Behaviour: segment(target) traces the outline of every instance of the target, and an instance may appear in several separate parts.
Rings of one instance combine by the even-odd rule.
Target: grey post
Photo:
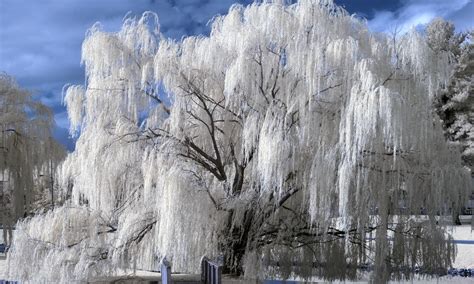
[[[172,284],[171,271],[171,266],[170,262],[167,261],[166,257],[164,257],[161,262],[161,276],[162,284]]]
[[[201,282],[204,284],[221,284],[222,282],[222,264],[217,261],[211,261],[206,257],[204,256],[201,260]]]

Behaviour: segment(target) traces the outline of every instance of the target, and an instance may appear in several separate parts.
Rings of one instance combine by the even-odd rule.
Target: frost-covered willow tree
[[[53,118],[51,110],[41,103],[33,100],[31,94],[17,85],[13,78],[5,74],[0,74],[0,211],[0,224],[2,226],[5,243],[10,244],[12,226],[18,219],[34,212],[39,207],[48,205],[46,204],[38,204],[39,199],[48,199],[48,204],[52,200],[48,198],[53,187],[47,186],[42,186],[40,175],[54,176],[54,168],[64,156],[64,151],[52,137],[51,131]]]
[[[459,153],[447,147],[439,121],[431,110],[433,96],[439,86],[447,82],[451,69],[448,55],[434,54],[423,37],[414,31],[397,38],[370,32],[365,23],[351,16],[328,0],[305,0],[288,6],[280,1],[232,7],[227,15],[214,18],[210,36],[189,37],[177,42],[161,35],[156,15],[146,12],[141,19],[127,18],[119,33],[104,32],[97,24],[89,31],[83,45],[83,58],[87,79],[85,86],[70,86],[65,96],[73,133],[80,134],[75,150],[61,167],[61,180],[68,203],[52,212],[20,222],[9,259],[11,276],[22,280],[35,279],[58,282],[87,279],[133,268],[155,269],[162,255],[172,259],[174,271],[196,272],[202,255],[222,256],[226,271],[250,277],[322,276],[328,279],[358,278],[357,269],[368,265],[374,267],[373,280],[381,283],[391,277],[409,277],[418,265],[431,275],[449,266],[454,257],[454,248],[440,216],[455,214],[463,202],[470,184],[469,173],[462,168]]]

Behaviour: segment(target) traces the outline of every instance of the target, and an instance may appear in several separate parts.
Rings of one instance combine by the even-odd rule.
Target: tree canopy
[[[427,26],[427,35],[429,46],[437,53],[444,51],[451,56],[454,66],[451,77],[447,84],[440,89],[434,101],[436,111],[442,120],[446,136],[451,143],[459,147],[462,152],[462,158],[465,165],[470,168],[472,174],[474,177],[474,89],[472,80],[474,73],[474,46],[472,39],[474,29],[469,32],[455,33],[453,24],[441,19],[435,19]]]
[[[51,131],[52,125],[52,113],[50,109],[40,102],[33,100],[30,92],[19,88],[13,78],[5,74],[0,74],[0,127],[1,131],[0,140],[0,223],[4,231],[4,240],[8,242],[7,233],[15,222],[36,210],[38,206],[37,202],[51,195],[53,188],[49,180],[46,185],[43,176],[53,176],[56,165],[64,155],[64,150],[52,137]]]
[[[80,134],[75,149],[61,166],[60,181],[69,200],[67,204],[51,212],[19,222],[9,261],[13,278],[65,282],[110,274],[119,269],[154,269],[162,255],[171,258],[175,270],[183,272],[198,271],[200,257],[222,255],[226,271],[252,278],[275,276],[286,278],[292,273],[304,277],[319,276],[329,279],[358,278],[358,268],[369,266],[374,268],[373,280],[379,282],[412,275],[415,267],[422,267],[426,273],[433,274],[449,266],[453,259],[454,248],[440,216],[455,214],[463,202],[470,185],[469,172],[462,167],[459,153],[447,146],[440,123],[431,110],[434,93],[448,80],[452,66],[447,54],[433,51],[423,36],[414,31],[404,35],[390,36],[370,32],[365,24],[328,0],[303,0],[290,5],[270,1],[246,6],[234,5],[226,15],[214,18],[210,36],[188,37],[176,42],[160,34],[158,17],[149,11],[140,18],[126,18],[120,31],[113,33],[104,31],[98,23],[89,30],[82,48],[82,61],[86,68],[87,84],[69,87],[65,96],[73,133]],[[27,261],[33,264],[27,267],[21,265]]]

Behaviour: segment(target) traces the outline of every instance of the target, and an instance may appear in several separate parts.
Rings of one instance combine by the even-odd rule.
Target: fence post
[[[171,266],[170,262],[167,261],[166,257],[164,257],[161,262],[161,276],[162,284],[172,284],[171,271]]]
[[[207,263],[208,260],[206,256],[203,256],[201,259],[201,283],[207,283],[208,274]]]
[[[219,265],[217,266],[216,267],[216,282],[214,283],[218,284],[221,284],[222,282],[222,267],[223,266]]]
[[[221,284],[222,282],[222,263],[219,261],[210,261],[207,257],[203,256],[201,260],[201,282],[204,284]]]

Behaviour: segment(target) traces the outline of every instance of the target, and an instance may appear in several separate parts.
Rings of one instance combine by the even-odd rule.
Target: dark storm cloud
[[[77,75],[83,73],[79,66],[81,42],[87,29],[97,21],[101,22],[106,30],[118,30],[125,14],[130,11],[137,16],[147,10],[155,11],[159,15],[162,32],[168,36],[178,38],[187,35],[202,33],[208,31],[207,22],[212,16],[219,13],[225,13],[233,1],[210,1],[188,0],[164,1],[134,0],[118,1],[108,0],[104,1],[90,0],[75,1],[53,0],[42,1],[26,0],[5,0],[0,3],[2,29],[0,31],[1,46],[0,53],[0,69],[15,76],[21,85],[28,88],[37,88],[41,85],[57,82],[65,83],[69,81],[75,82],[81,77]]]
[[[209,29],[208,22],[215,14],[224,14],[235,1],[231,0],[222,0],[216,1],[204,0],[100,0],[1,0],[0,5],[0,71],[13,75],[21,86],[31,90],[37,98],[52,108],[55,113],[55,119],[58,127],[55,131],[64,143],[64,133],[59,135],[58,129],[64,132],[68,127],[68,123],[64,108],[61,104],[61,91],[63,86],[68,83],[79,84],[84,82],[84,71],[80,64],[81,43],[88,28],[98,21],[102,23],[105,30],[114,31],[119,29],[124,16],[130,11],[134,15],[139,15],[148,10],[156,12],[160,19],[161,30],[166,36],[179,39],[183,36],[207,33]],[[251,1],[239,1],[245,4]]]

